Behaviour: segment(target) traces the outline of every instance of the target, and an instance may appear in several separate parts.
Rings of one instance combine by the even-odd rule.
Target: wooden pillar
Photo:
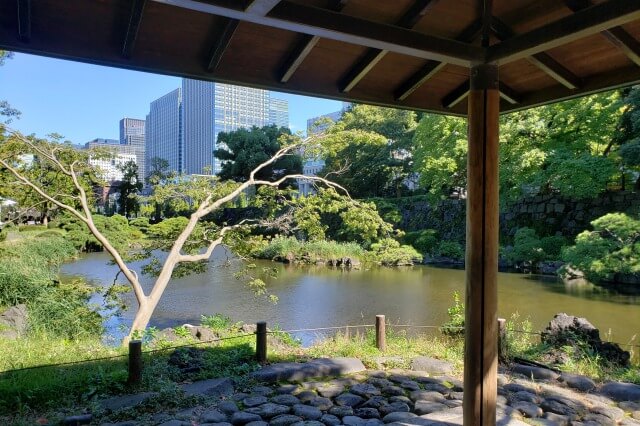
[[[492,426],[496,424],[497,362],[497,274],[498,252],[498,206],[499,202],[498,163],[499,109],[498,70],[496,65],[483,64],[472,67],[468,105],[468,180],[466,228],[466,288],[464,392],[464,426]]]

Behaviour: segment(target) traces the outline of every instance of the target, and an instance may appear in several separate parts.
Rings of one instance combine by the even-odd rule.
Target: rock
[[[65,417],[62,421],[62,425],[78,426],[83,425],[90,424],[93,418],[93,415],[89,413],[90,414],[84,414]]]
[[[535,391],[531,388],[518,383],[510,383],[503,386],[503,389],[508,392],[513,392],[513,393],[522,391],[529,392],[533,393]]]
[[[615,407],[599,406],[595,406],[590,409],[591,413],[602,415],[616,422],[620,421],[625,415],[625,413],[622,409]]]
[[[557,380],[561,375],[549,369],[539,367],[519,364],[514,364],[511,370],[515,373],[521,374],[526,377],[531,379],[552,381]]]
[[[268,422],[262,421],[253,421],[248,423],[244,426],[268,426],[269,424]]]
[[[393,412],[384,416],[383,421],[384,423],[388,423],[399,422],[407,419],[410,418],[419,417],[415,414],[410,412]]]
[[[282,405],[291,406],[301,403],[300,399],[295,396],[288,394],[284,394],[280,395],[277,395],[271,398],[271,402]]]
[[[354,415],[363,419],[380,418],[380,414],[377,409],[373,408],[365,407],[361,408],[358,408],[354,410]]]
[[[234,413],[239,411],[239,409],[236,403],[232,401],[225,401],[219,402],[217,407],[219,411],[227,415],[231,415]]]
[[[156,392],[146,392],[138,394],[125,395],[107,399],[100,402],[100,404],[104,410],[109,411],[118,411],[128,409],[140,404],[144,402],[153,397],[157,396],[159,394]]]
[[[214,409],[204,411],[200,417],[200,422],[207,423],[221,423],[227,421],[227,416],[219,411]]]
[[[372,384],[377,387],[382,389],[388,386],[392,386],[393,384],[394,383],[382,377],[370,377],[367,381],[368,383]]]
[[[318,394],[324,397],[329,398],[333,398],[344,392],[345,386],[341,383],[333,381],[331,382],[327,382],[320,385],[316,387]]]
[[[251,389],[251,394],[254,395],[271,396],[274,392],[273,388],[266,386],[256,386],[252,388]]]
[[[543,414],[543,410],[537,405],[530,402],[520,401],[513,404],[512,407],[517,410],[521,413],[526,417],[531,418],[541,417]]]
[[[392,386],[387,386],[381,389],[382,394],[390,396],[400,396],[405,394],[405,390],[399,386],[391,385]]]
[[[262,421],[262,419],[259,415],[242,411],[233,413],[231,419],[231,423],[235,426],[239,426],[245,425],[248,423],[258,421]]]
[[[334,406],[329,409],[329,413],[338,417],[350,416],[353,415],[353,408],[349,406]]]
[[[188,384],[180,385],[186,396],[198,395],[218,398],[222,396],[228,396],[233,394],[234,390],[234,383],[232,379],[228,378],[220,378],[216,379],[212,379],[199,381]]]
[[[191,423],[185,421],[174,419],[162,423],[157,426],[191,426]]]
[[[184,327],[189,331],[193,338],[205,342],[213,341],[219,337],[214,331],[207,327],[203,326],[194,326],[189,324],[185,324]]]
[[[321,410],[326,411],[330,409],[333,405],[331,399],[323,397],[316,397],[309,401],[310,405],[315,407]]]
[[[633,402],[629,401],[623,401],[618,404],[619,408],[627,412],[629,412],[640,411],[640,402],[638,403]]]
[[[303,421],[295,423],[291,426],[325,426],[324,423],[317,421]]]
[[[349,392],[356,395],[366,398],[369,398],[373,396],[381,395],[381,391],[375,386],[371,384],[367,383],[362,383],[354,385],[350,388]]]
[[[561,373],[560,380],[566,383],[568,387],[579,390],[583,392],[588,392],[596,388],[595,382],[589,378],[585,376],[566,373]]]
[[[336,397],[334,401],[337,405],[344,406],[355,407],[363,403],[364,399],[360,396],[350,393],[344,393]]]
[[[299,404],[294,406],[293,407],[293,414],[307,420],[317,420],[321,418],[323,414],[318,408],[305,405]]]
[[[438,392],[432,391],[424,391],[415,391],[410,393],[411,400],[416,401],[444,402],[445,399],[443,395]]]
[[[343,424],[349,426],[363,426],[365,422],[365,420],[359,417],[355,416],[345,416],[342,420]]]
[[[5,310],[0,316],[0,329],[8,329],[0,332],[0,337],[9,338],[16,338],[25,334],[28,328],[28,311],[26,305],[21,304],[13,306]]]
[[[283,414],[285,415],[280,415],[275,417],[270,420],[270,425],[273,426],[288,426],[294,423],[303,421],[304,420],[300,417],[288,414]]]
[[[557,400],[558,399],[547,398],[540,404],[540,408],[548,414],[552,413],[568,417],[569,418],[575,418],[577,414],[576,410],[562,402]]]
[[[398,412],[410,412],[410,408],[407,403],[397,401],[396,402],[392,402],[381,406],[378,410],[379,410],[381,415],[385,416],[391,413]]]
[[[365,402],[365,403],[361,405],[361,407],[368,408],[373,408],[378,409],[382,406],[386,404],[388,404],[388,402],[386,398],[382,396],[374,396],[370,398]]]
[[[431,375],[450,374],[453,370],[453,366],[451,363],[433,358],[427,357],[417,357],[412,360],[411,365],[411,370],[418,371],[423,371],[427,372]]]
[[[538,396],[530,392],[526,391],[520,391],[509,395],[509,401],[516,402],[528,402],[534,404],[539,404],[541,400]]]
[[[329,426],[336,426],[341,424],[342,423],[340,419],[334,415],[328,414],[324,414],[320,419],[320,420],[324,425]]]
[[[413,410],[416,414],[421,415],[429,414],[438,411],[445,410],[449,408],[445,404],[437,402],[425,401],[417,401]]]
[[[547,423],[545,424],[561,426],[566,426],[569,424],[570,418],[567,416],[565,416],[550,412],[548,412],[544,414],[543,418],[549,422],[551,422],[552,423]]]
[[[291,408],[285,405],[281,405],[272,403],[266,403],[257,407],[249,408],[244,411],[260,415],[262,418],[269,419],[275,417],[279,415],[287,414],[290,412]]]
[[[404,389],[408,389],[406,390],[413,391],[420,390],[420,387],[418,383],[414,381],[408,380],[410,381],[405,381],[400,383],[400,386]]]
[[[600,392],[616,401],[629,401],[633,402],[640,403],[640,385],[637,385],[628,383],[612,382],[608,382],[601,386]]]
[[[284,381],[298,381],[313,377],[332,377],[364,371],[367,370],[361,361],[355,358],[321,358],[304,363],[278,363],[266,366],[252,374],[253,378],[258,380],[267,382]]]
[[[287,394],[291,394],[298,390],[299,388],[297,385],[293,384],[285,384],[276,388],[276,392],[278,395]]]
[[[601,414],[590,413],[584,416],[582,420],[585,424],[593,424],[601,426],[616,426],[617,422],[613,420],[608,417]],[[576,424],[572,421],[572,425]]]
[[[264,396],[249,396],[251,397],[247,397],[242,400],[242,404],[246,407],[256,407],[263,404],[267,403],[268,399]]]

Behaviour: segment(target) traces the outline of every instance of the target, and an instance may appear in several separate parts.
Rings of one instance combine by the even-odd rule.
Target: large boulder
[[[541,334],[541,341],[553,347],[570,346],[578,347],[585,344],[592,350],[610,363],[621,366],[628,366],[630,358],[630,353],[621,349],[619,345],[609,342],[604,342],[600,339],[599,330],[586,319],[568,315],[565,313],[560,313],[555,315],[553,319],[548,326]]]
[[[16,338],[26,333],[28,326],[28,314],[26,305],[20,304],[9,308],[0,315],[0,337],[9,338]]]

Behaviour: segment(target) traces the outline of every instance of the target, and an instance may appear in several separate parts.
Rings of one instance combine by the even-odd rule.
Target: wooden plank
[[[264,16],[268,14],[281,0],[253,0],[245,9],[245,13],[255,14],[260,16]]]
[[[614,27],[600,33],[625,54],[631,61],[640,66],[640,42],[633,37],[625,30],[621,27]],[[577,12],[587,8],[593,5],[592,0],[564,0],[567,7],[574,12]]]
[[[463,66],[469,66],[471,62],[483,60],[485,55],[481,48],[454,40],[424,34],[413,31],[352,16],[345,15],[325,9],[295,3],[289,0],[283,0],[266,16],[251,14],[230,6],[228,0],[208,0],[206,3],[194,0],[153,0],[153,1],[210,14],[218,15],[290,31],[307,34],[358,45],[390,51],[410,56],[441,61]]]
[[[340,91],[344,93],[348,92],[354,88],[375,66],[389,52],[385,50],[375,49],[369,49],[353,68],[349,71],[340,86]],[[426,13],[429,8],[435,3],[435,0],[416,0],[409,10],[396,22],[396,26],[409,29],[414,27]]]
[[[492,426],[496,424],[497,372],[497,299],[498,245],[498,166],[498,141],[499,93],[496,86],[497,81],[487,84],[473,81],[468,103],[468,126],[466,242],[465,344],[463,416],[465,426]],[[486,66],[489,70],[487,74],[494,73],[497,80],[497,67]],[[472,78],[478,79],[477,67],[471,71]]]
[[[539,53],[526,58],[527,60],[539,68],[560,83],[571,89],[575,89],[580,86],[581,82],[577,76],[567,69],[546,53]],[[496,17],[492,17],[492,28],[496,36],[500,41],[504,41],[515,36],[515,34],[510,27]]]
[[[424,66],[401,84],[394,92],[394,97],[396,101],[403,101],[416,90],[440,71],[446,64],[441,62],[433,61],[428,61]],[[456,39],[457,40],[471,43],[479,34],[482,27],[482,21],[478,19],[468,26]]]
[[[504,64],[536,54],[609,29],[635,20],[640,19],[640,1],[618,0],[609,0],[603,3],[595,5],[526,33],[519,35],[489,47],[486,58],[488,62],[493,62]]]
[[[300,39],[289,55],[281,69],[279,81],[286,84],[289,80],[311,52],[320,39],[320,36],[302,35]],[[334,11],[339,12],[346,6],[348,0],[333,0],[329,8]]]
[[[146,2],[146,0],[133,0],[131,7],[131,12],[126,34],[122,49],[122,55],[126,58],[131,58],[135,44],[140,25],[142,21],[143,13]]]
[[[17,0],[18,18],[18,36],[20,41],[25,43],[30,41],[31,37],[31,0]]]
[[[447,108],[452,108],[463,100],[469,95],[470,89],[470,85],[469,81],[466,81],[458,86],[443,98],[442,105]],[[522,100],[522,96],[508,85],[503,82],[499,82],[499,88],[500,96],[511,104],[519,104]]]
[[[511,104],[517,104],[521,102],[522,96],[509,86],[503,82],[499,82],[499,87],[500,97],[507,101]]]
[[[213,48],[208,61],[207,70],[209,72],[214,72],[218,67],[221,61],[225,51],[230,43],[239,24],[239,21],[235,19],[228,19],[221,34]]]

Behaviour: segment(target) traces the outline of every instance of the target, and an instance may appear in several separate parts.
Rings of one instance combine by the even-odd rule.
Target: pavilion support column
[[[499,184],[498,179],[499,95],[497,66],[488,64],[472,66],[468,102],[468,180],[466,218],[466,293],[464,375],[464,426],[494,426],[496,422],[497,370],[498,361],[497,346],[497,289]]]

